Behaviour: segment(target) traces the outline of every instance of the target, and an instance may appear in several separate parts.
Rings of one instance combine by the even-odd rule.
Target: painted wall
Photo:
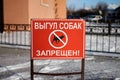
[[[57,11],[56,12],[57,18],[66,18],[66,11],[67,13],[66,8],[66,0],[56,0],[56,5]]]
[[[55,12],[54,9],[55,11],[54,5],[55,7],[54,3],[54,0],[29,0],[29,16],[30,20],[32,18],[55,18]]]
[[[28,0],[4,0],[4,24],[28,24],[29,23],[28,18]]]
[[[30,24],[30,19],[35,18],[66,18],[66,0],[4,0],[4,23],[7,24]]]

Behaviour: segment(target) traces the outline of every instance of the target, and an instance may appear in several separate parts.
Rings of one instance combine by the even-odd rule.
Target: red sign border
[[[35,18],[31,19],[31,23],[30,21],[31,25],[31,51],[30,49],[31,53],[30,51],[31,55],[30,53],[31,59],[37,60],[44,59],[55,59],[64,60],[65,59],[66,61],[66,57],[51,57],[53,58],[45,57],[46,58],[42,57],[44,58],[39,57],[41,58],[37,57],[33,57],[33,21],[44,20],[45,21],[47,20],[52,21],[54,20],[59,21],[63,21],[61,20],[66,21],[79,21],[83,22],[83,26],[85,26],[85,27],[83,27],[84,32],[83,35],[84,36],[83,41],[84,45],[83,43],[83,56],[81,57],[73,57],[75,58],[71,57],[67,57],[67,59],[84,59],[85,57],[85,44],[86,46],[85,42],[86,38],[85,37],[85,30],[86,28],[85,21],[84,19],[44,19]]]

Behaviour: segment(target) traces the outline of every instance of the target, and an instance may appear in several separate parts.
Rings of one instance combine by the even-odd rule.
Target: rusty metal
[[[60,76],[73,75],[81,74],[81,80],[84,80],[84,71],[85,67],[84,69],[85,65],[85,59],[82,59],[81,64],[81,72],[77,72],[63,73],[46,73],[34,72],[34,66],[33,59],[31,59],[31,80],[34,80],[34,75],[43,75],[56,76]]]

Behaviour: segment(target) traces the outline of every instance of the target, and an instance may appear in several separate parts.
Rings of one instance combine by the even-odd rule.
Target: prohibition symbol
[[[48,38],[49,43],[52,47],[56,49],[60,49],[66,46],[66,45],[68,41],[68,37],[66,33],[64,31],[60,30],[53,30],[55,31],[51,32]]]

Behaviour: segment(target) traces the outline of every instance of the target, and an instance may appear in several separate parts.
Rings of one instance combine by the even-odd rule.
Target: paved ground
[[[0,80],[30,80],[30,50],[28,49],[21,49],[0,47]],[[100,56],[86,55],[85,66],[85,80],[120,80],[120,57],[114,57]],[[65,72],[80,71],[80,66],[81,61],[79,60],[36,60],[38,61],[34,61],[35,71],[44,72],[49,72],[54,73],[54,72],[58,73],[61,72]],[[62,76],[36,76],[35,74],[35,80],[80,80],[80,75],[76,75]],[[85,53],[90,53],[88,52],[87,52]]]

